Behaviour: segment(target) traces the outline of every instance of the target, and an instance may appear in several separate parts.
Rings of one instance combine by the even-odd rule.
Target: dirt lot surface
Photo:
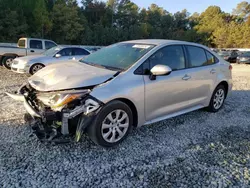
[[[26,80],[27,76],[13,73],[0,66],[0,187],[96,187],[213,187],[249,187],[250,183],[250,66],[244,65],[233,65],[233,73],[234,87],[223,108],[220,112],[214,114],[201,110],[157,123],[134,130],[130,136],[120,145],[111,149],[104,149],[93,144],[86,135],[80,143],[72,143],[61,145],[53,145],[40,143],[35,137],[29,137],[30,133],[29,127],[23,122],[22,118],[24,111],[22,104],[14,101],[4,95],[4,91],[14,91]]]

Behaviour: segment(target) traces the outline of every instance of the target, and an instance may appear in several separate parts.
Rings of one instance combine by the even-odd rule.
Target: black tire
[[[32,75],[36,73],[38,71],[45,67],[44,65],[40,63],[35,63],[37,64],[32,65],[30,69],[30,74]],[[37,69],[37,67],[40,67],[40,69]]]
[[[16,58],[15,56],[7,56],[3,58],[2,63],[3,66],[8,69],[11,69],[11,65],[10,61],[14,61],[12,60]]]
[[[118,144],[124,140],[128,135],[131,131],[133,122],[133,115],[131,110],[129,107],[129,106],[122,102],[117,100],[116,100],[114,101],[113,101],[104,106],[101,110],[97,115],[93,123],[89,126],[87,130],[88,134],[92,141],[96,143],[98,145],[105,147],[112,147]],[[107,120],[107,116],[111,113],[115,111],[116,110],[120,110],[126,113],[128,117],[129,121],[128,123],[128,127],[125,134],[123,135],[121,139],[116,142],[109,142],[104,139],[102,125],[105,119],[106,120]],[[116,131],[115,136],[115,137],[118,136],[119,138],[119,133],[117,136]],[[110,134],[112,134],[111,137],[115,133],[111,132]],[[114,129],[114,127],[112,128],[106,128],[110,130],[110,129]]]
[[[208,107],[207,108],[208,111],[211,112],[215,112],[213,113],[217,112],[223,107],[227,92],[224,86],[223,85],[219,85],[219,87],[218,85],[214,91],[212,96]],[[222,103],[217,103],[219,104],[221,105],[216,106],[215,102],[216,94],[218,94],[219,90],[220,91],[223,90],[223,99]]]

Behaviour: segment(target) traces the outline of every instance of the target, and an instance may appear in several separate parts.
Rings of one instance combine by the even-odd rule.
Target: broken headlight
[[[91,91],[89,90],[73,90],[69,91],[54,92],[44,93],[39,93],[37,96],[38,99],[46,105],[51,107],[53,109],[63,108],[66,105],[74,100],[84,96],[86,95]]]

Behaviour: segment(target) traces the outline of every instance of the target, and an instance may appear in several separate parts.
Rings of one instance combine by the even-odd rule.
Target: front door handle
[[[215,68],[214,70],[213,68],[210,72],[211,74],[215,74],[216,72]]]
[[[30,52],[33,52],[31,53],[36,52],[34,50],[30,50]]]
[[[187,75],[186,75],[181,79],[183,80],[187,80],[191,79],[191,76]]]

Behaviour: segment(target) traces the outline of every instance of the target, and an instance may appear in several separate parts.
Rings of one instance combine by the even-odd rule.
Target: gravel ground
[[[35,137],[29,137],[30,132],[28,126],[24,124],[22,118],[24,111],[21,103],[15,102],[6,97],[3,92],[16,90],[21,83],[25,80],[28,76],[15,74],[0,67],[0,187],[109,187],[228,187],[250,187],[250,181],[250,66],[242,65],[234,65],[233,73],[234,85],[233,91],[227,100],[223,109],[215,114],[201,110],[194,112],[137,129],[121,144],[115,148],[105,149],[93,144],[86,135],[80,143],[70,143],[62,145],[53,145],[40,143]]]

